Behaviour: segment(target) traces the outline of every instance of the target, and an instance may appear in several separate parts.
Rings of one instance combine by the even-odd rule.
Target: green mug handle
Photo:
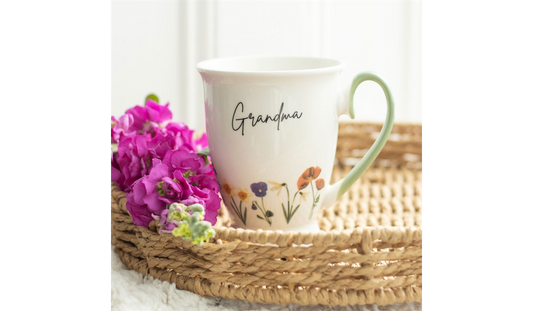
[[[361,161],[356,164],[344,178],[331,186],[325,199],[323,207],[328,207],[334,204],[350,187],[368,168],[376,158],[384,146],[392,130],[394,118],[394,103],[392,94],[386,82],[377,74],[369,72],[364,72],[357,75],[353,80],[349,95],[349,115],[353,120],[355,116],[353,102],[353,96],[358,86],[365,81],[374,81],[380,86],[385,94],[387,105],[387,112],[385,121],[379,136],[361,160]],[[336,197],[334,195],[336,191]]]

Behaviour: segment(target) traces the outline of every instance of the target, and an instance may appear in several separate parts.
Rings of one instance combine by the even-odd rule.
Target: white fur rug
[[[410,303],[396,304],[383,307],[375,305],[340,307],[314,306],[301,306],[296,304],[284,305],[253,303],[237,300],[207,297],[202,297],[191,292],[177,289],[174,285],[167,282],[163,282],[150,276],[144,277],[138,272],[127,269],[112,249],[111,264],[112,268],[111,281],[111,302],[112,310],[122,311],[145,310],[173,311],[178,310],[196,311],[209,310],[223,311],[246,310],[267,310],[314,311],[322,310],[339,311],[343,310],[372,311],[421,311],[421,303]]]

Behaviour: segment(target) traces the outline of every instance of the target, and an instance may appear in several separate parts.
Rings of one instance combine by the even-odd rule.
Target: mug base
[[[313,222],[302,226],[286,229],[282,229],[272,230],[272,231],[293,232],[315,233],[321,231],[319,227],[317,222]],[[264,231],[268,230],[270,229],[256,228],[258,229],[242,227],[234,226],[232,227],[237,228],[239,228],[252,230],[256,230],[260,229]]]
[[[284,232],[300,232],[313,233],[321,231],[319,228],[317,221],[306,225],[294,228],[282,230]]]

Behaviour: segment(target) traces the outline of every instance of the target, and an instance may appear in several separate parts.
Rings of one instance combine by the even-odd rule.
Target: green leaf
[[[158,98],[155,94],[150,94],[146,96],[144,103],[146,104],[147,100],[150,99],[158,103],[159,103],[159,99]]]
[[[294,210],[292,213],[291,217],[294,215],[300,206],[300,203]]]
[[[288,216],[286,211],[285,208],[284,204],[282,202],[282,208],[286,221],[288,221]]]
[[[208,146],[204,148],[197,153],[199,155],[205,155],[209,156],[210,155],[210,151]]]
[[[247,206],[245,209],[244,216],[244,220],[248,219],[247,218]]]
[[[319,202],[320,196],[320,194],[319,194],[316,199],[315,202],[315,204]]]
[[[256,217],[262,220],[264,220],[264,218],[259,215],[255,215],[258,216]]]

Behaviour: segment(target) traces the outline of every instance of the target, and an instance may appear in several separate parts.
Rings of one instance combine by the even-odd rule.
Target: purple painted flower
[[[266,183],[264,182],[257,182],[259,183],[254,183],[250,186],[253,193],[258,197],[262,197],[266,196],[268,187]]]

